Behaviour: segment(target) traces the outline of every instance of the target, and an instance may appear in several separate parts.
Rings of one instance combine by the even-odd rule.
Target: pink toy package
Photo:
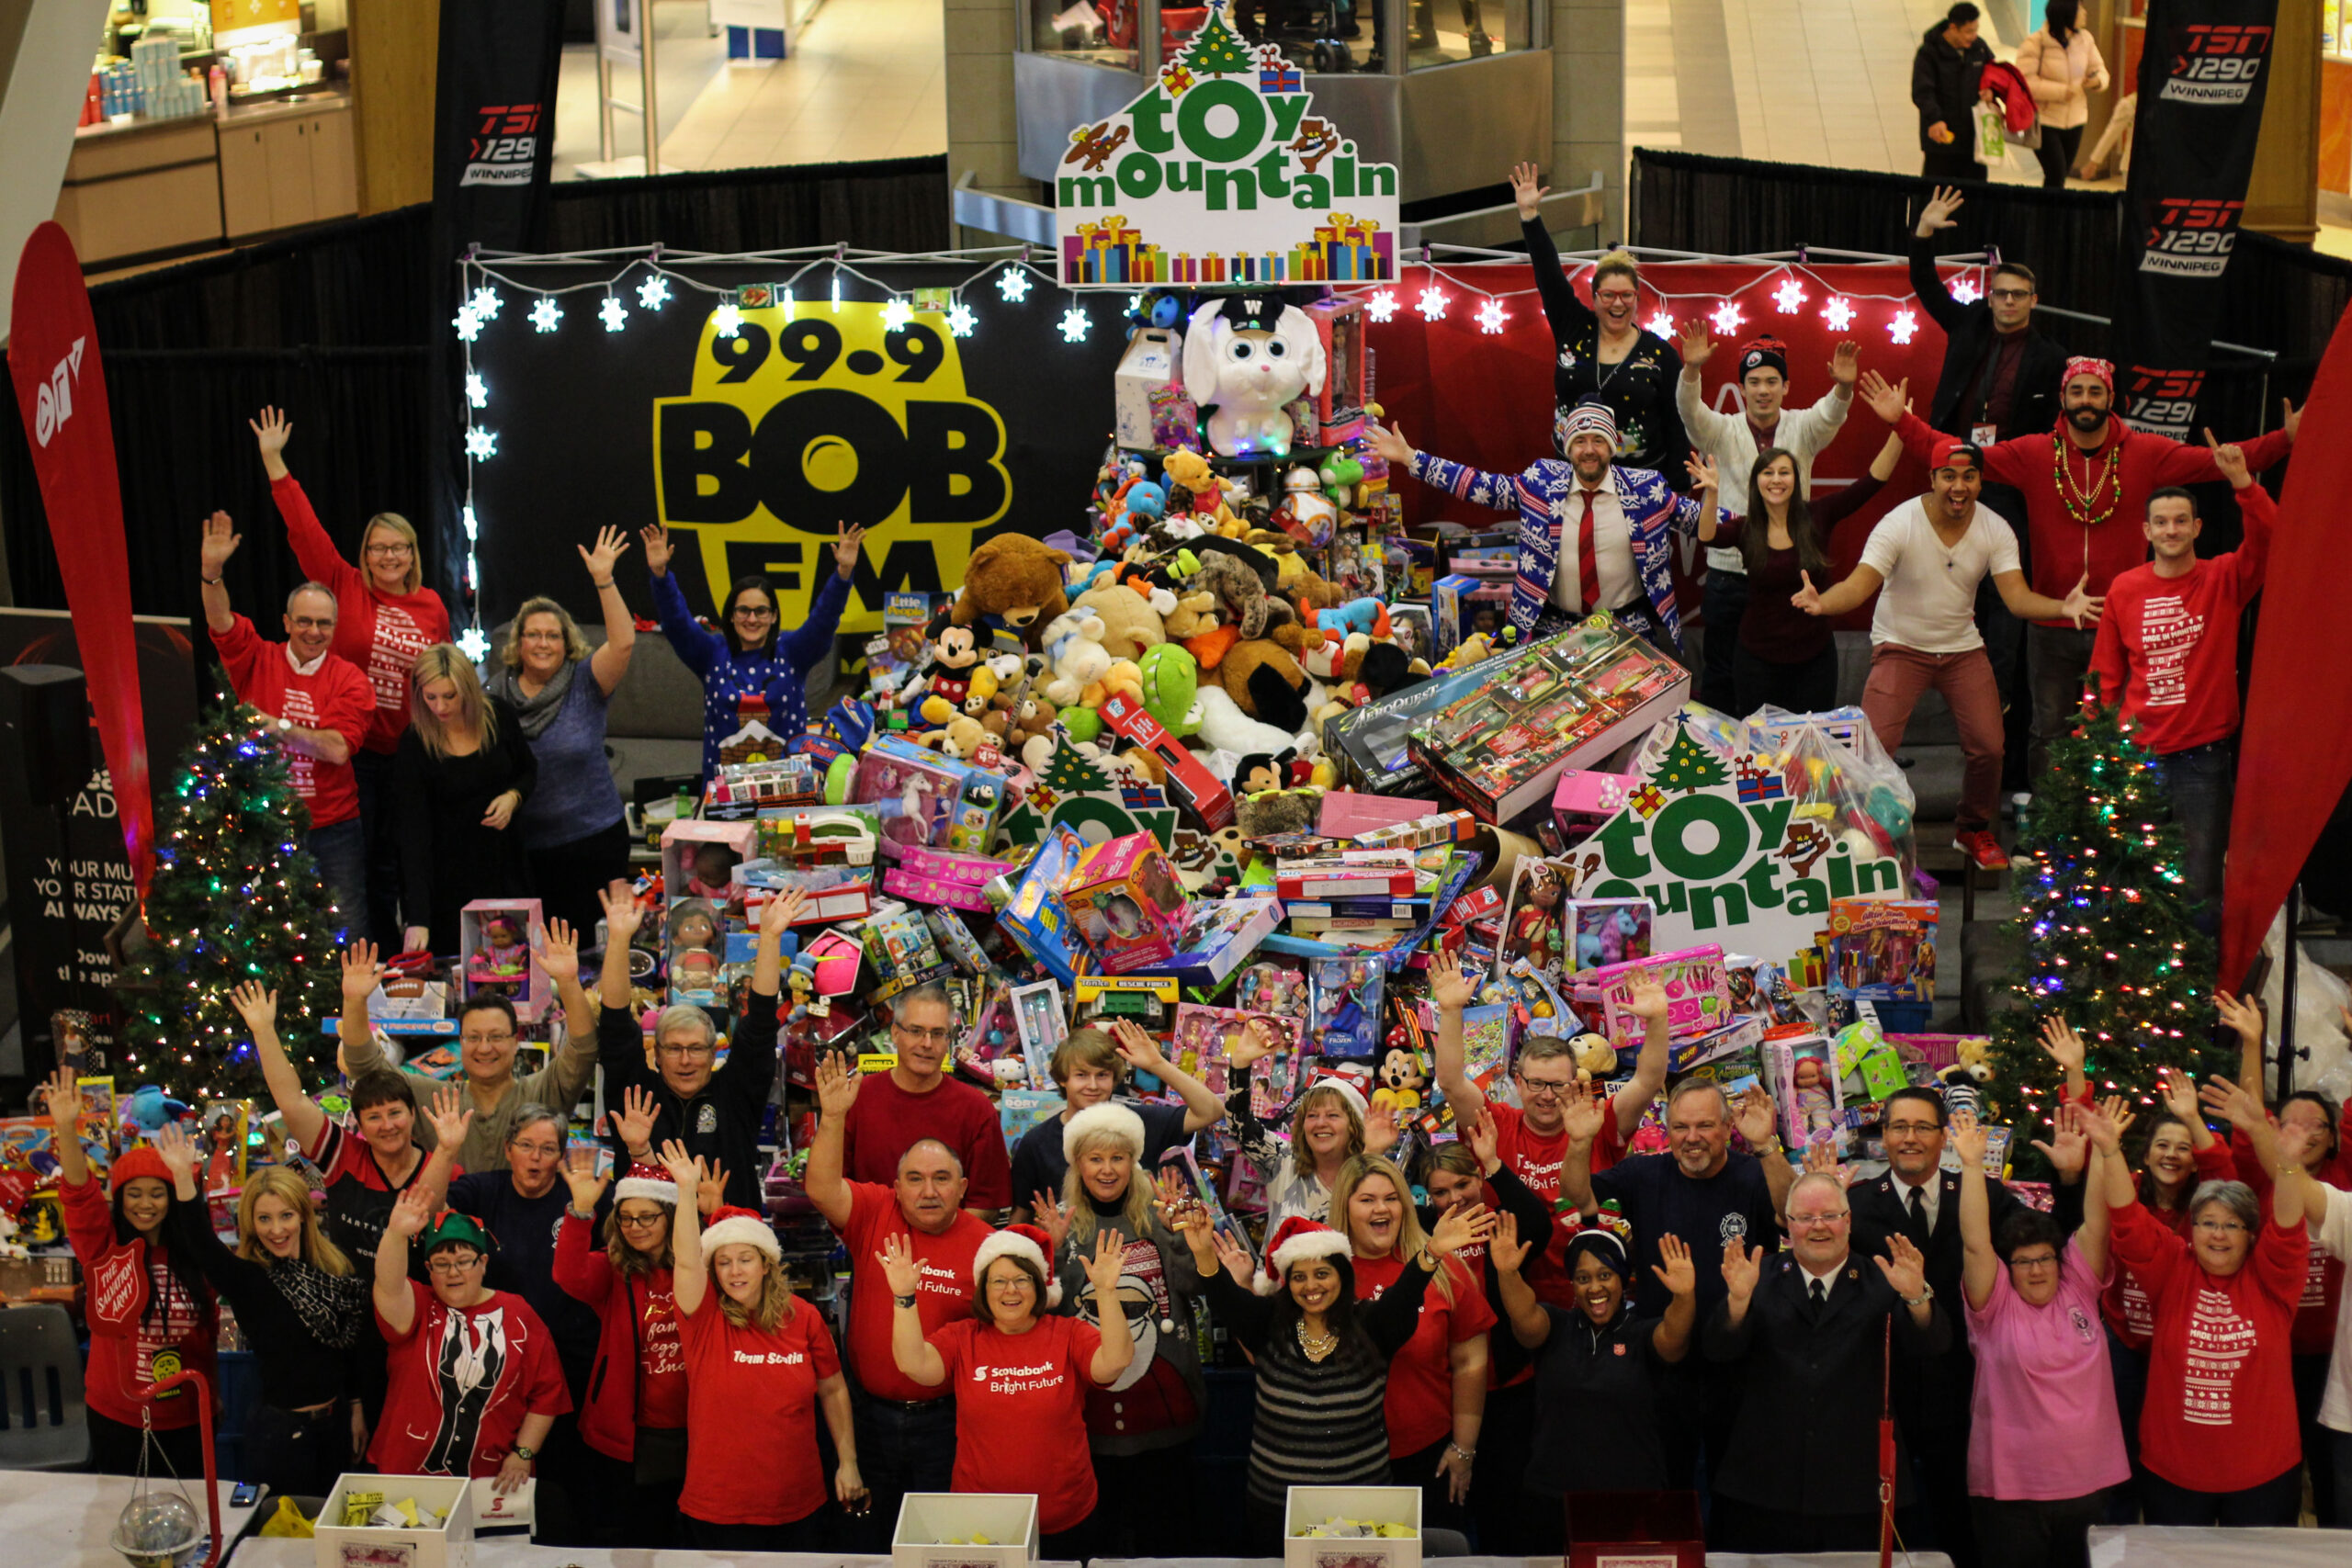
[[[1176,868],[1148,831],[1114,838],[1087,850],[1062,882],[1062,897],[1087,944],[1107,974],[1122,974],[1167,964],[1181,949],[1190,908]]]
[[[1644,973],[1665,987],[1668,999],[1668,1032],[1678,1038],[1718,1028],[1730,1021],[1730,998],[1721,946],[1707,945],[1618,964],[1597,970],[1591,978],[1601,998],[1607,1039],[1621,1052],[1638,1051],[1645,1026],[1629,1010],[1632,981]]]
[[[898,862],[908,847],[933,847],[970,853],[985,852],[1004,801],[1006,780],[999,774],[954,760],[893,734],[871,741],[860,759],[851,789],[851,803],[874,807],[882,820],[883,851],[887,858]]]

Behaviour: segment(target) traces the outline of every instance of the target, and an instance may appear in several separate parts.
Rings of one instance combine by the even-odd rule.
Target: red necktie
[[[1600,604],[1600,591],[1596,555],[1594,501],[1596,491],[1585,490],[1580,492],[1583,503],[1580,520],[1578,543],[1581,608],[1588,615],[1602,607]]]

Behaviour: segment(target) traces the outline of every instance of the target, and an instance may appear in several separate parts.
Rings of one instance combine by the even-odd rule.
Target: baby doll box
[[[1686,1491],[1659,1492],[1584,1492],[1568,1494],[1565,1498],[1566,1522],[1572,1546],[1563,1568],[1703,1568],[1707,1560],[1696,1493]]]
[[[1075,926],[1060,892],[1062,882],[1086,850],[1085,840],[1071,828],[1055,827],[1040,845],[1026,866],[994,884],[1008,897],[998,917],[999,927],[1032,959],[1065,986],[1075,980]]]
[[[461,995],[466,998],[492,994],[507,997],[514,1006],[519,1022],[535,1024],[546,1014],[553,988],[546,974],[531,962],[530,953],[545,938],[541,902],[537,898],[475,900],[460,910]],[[492,956],[492,929],[496,918],[503,917],[519,930],[523,945],[502,956]]]
[[[1287,1493],[1283,1558],[1285,1568],[1419,1568],[1423,1555],[1421,1534],[1421,1493],[1419,1487],[1374,1486],[1292,1486]],[[1405,1527],[1409,1535],[1308,1536],[1305,1531],[1324,1527],[1334,1518],[1356,1525]]]
[[[1163,965],[1174,956],[1184,935],[1190,905],[1172,863],[1148,832],[1124,835],[1088,849],[1065,878],[1060,892],[1080,933],[1106,973],[1120,974]]]
[[[1040,1537],[1034,1495],[956,1494],[907,1494],[903,1497],[892,1542],[891,1561],[895,1568],[1012,1568],[1036,1561]]]
[[[690,896],[689,884],[695,875],[696,856],[703,845],[715,844],[733,853],[728,874],[712,885],[721,888],[731,880],[732,865],[756,857],[758,828],[753,820],[722,821],[690,819],[674,821],[662,831],[662,865],[665,903],[674,903]]]
[[[1124,449],[1148,452],[1155,447],[1151,392],[1168,386],[1176,378],[1182,357],[1182,335],[1170,329],[1142,328],[1130,338],[1114,374],[1114,425],[1117,445]]]
[[[472,1568],[476,1517],[468,1477],[346,1473],[340,1477],[327,1497],[314,1529],[315,1568]],[[387,1505],[413,1501],[420,1523],[397,1527],[344,1526],[346,1496],[353,1493],[379,1494]]]

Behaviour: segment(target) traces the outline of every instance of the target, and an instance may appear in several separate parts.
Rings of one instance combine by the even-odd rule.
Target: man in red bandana
[[[2064,599],[2081,579],[2089,596],[2104,597],[2116,576],[2145,561],[2148,546],[2142,530],[2149,498],[2156,489],[2221,479],[2211,450],[2132,429],[2113,413],[2115,367],[2106,360],[2076,356],[2066,362],[2059,420],[2052,432],[2004,441],[1981,448],[1984,479],[2015,487],[2023,493],[2028,510],[2031,589],[2048,598]],[[2093,653],[2097,628],[2041,620],[2028,626],[2033,740],[2040,752],[2071,727]],[[1871,410],[1897,430],[1910,454],[1928,462],[1940,434],[1905,409],[1899,392],[1874,371],[1861,377],[1860,394]],[[2241,443],[2247,469],[2257,474],[2288,456],[2301,415],[2290,402],[2280,429]]]

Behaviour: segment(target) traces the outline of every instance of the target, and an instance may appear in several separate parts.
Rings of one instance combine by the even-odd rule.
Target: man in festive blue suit
[[[1587,400],[1555,420],[1554,440],[1563,457],[1538,460],[1518,474],[1489,473],[1415,451],[1399,430],[1373,429],[1373,445],[1392,467],[1436,489],[1520,518],[1517,567],[1509,620],[1522,644],[1599,610],[1612,613],[1679,658],[1679,616],[1669,570],[1673,532],[1693,533],[1704,510],[1716,504],[1713,467],[1707,467],[1697,497],[1677,494],[1657,472],[1614,465],[1617,434],[1609,407]]]

